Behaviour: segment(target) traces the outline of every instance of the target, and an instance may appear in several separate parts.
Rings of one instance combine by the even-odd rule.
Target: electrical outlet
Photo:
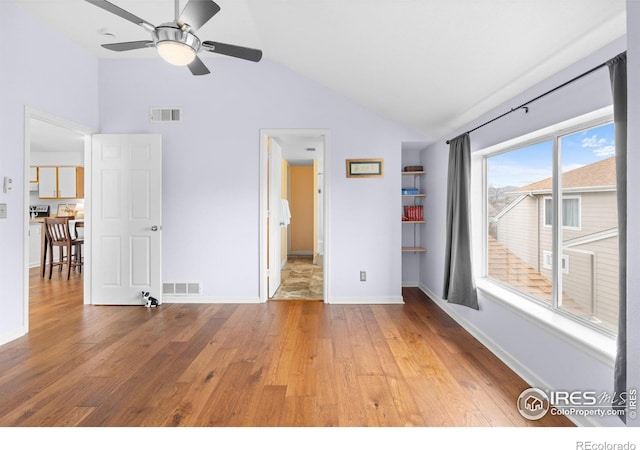
[[[366,271],[360,271],[360,281],[364,282],[365,280],[366,282]]]

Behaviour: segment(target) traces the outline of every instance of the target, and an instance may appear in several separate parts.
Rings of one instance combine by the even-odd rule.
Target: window
[[[523,301],[533,301],[584,324],[612,334],[617,332],[618,298],[618,255],[614,128],[612,121],[596,123],[592,122],[564,128],[558,126],[548,133],[538,133],[535,140],[514,140],[502,149],[498,146],[484,156],[484,178],[486,185],[485,222],[487,226],[485,261],[485,275],[487,279],[519,294]]]
[[[562,202],[563,206],[562,212],[563,228],[580,229],[581,225],[581,220],[580,197],[568,197],[564,196]],[[545,197],[544,212],[545,221],[544,225],[549,227],[552,226],[553,214],[552,200],[551,197]]]
[[[544,259],[543,265],[545,269],[553,269],[553,255],[551,251],[546,251],[546,249],[543,253],[543,261]],[[569,273],[569,257],[566,255],[562,255],[562,271],[565,275]]]

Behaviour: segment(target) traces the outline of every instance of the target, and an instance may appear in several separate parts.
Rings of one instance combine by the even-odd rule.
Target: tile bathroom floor
[[[281,284],[272,299],[275,300],[296,299],[315,300],[323,300],[323,268],[322,264],[313,264],[312,256],[288,256],[288,260],[281,273]]]

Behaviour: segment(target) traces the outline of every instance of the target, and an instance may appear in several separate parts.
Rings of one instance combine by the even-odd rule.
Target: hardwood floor
[[[52,427],[235,426],[275,427],[288,426],[388,426],[572,426],[566,418],[548,415],[536,422],[522,419],[515,406],[518,395],[529,386],[415,288],[404,290],[406,305],[327,305],[321,302],[286,301],[261,304],[221,304],[205,305],[165,304],[157,308],[82,305],[80,275],[67,281],[41,279],[35,270],[31,278],[31,333],[0,348],[0,426]]]

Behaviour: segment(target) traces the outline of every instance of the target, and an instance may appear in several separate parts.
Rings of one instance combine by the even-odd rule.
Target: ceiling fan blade
[[[262,52],[261,50],[244,47],[228,44],[210,41],[202,41],[202,47],[208,51],[255,62],[261,61],[262,56]]]
[[[125,51],[151,47],[155,46],[153,41],[145,40],[147,41],[136,41],[126,42],[107,44],[103,44],[102,47],[109,50],[118,51]]]
[[[150,31],[152,31],[155,27],[155,26],[131,13],[105,0],[84,0],[107,11],[120,17],[125,19]]]
[[[213,0],[190,0],[186,5],[177,21],[182,24],[185,23],[189,25],[194,32],[201,27],[220,11],[220,7]]]
[[[200,58],[196,56],[195,58],[188,66],[189,69],[193,75],[205,75],[210,73],[209,69],[207,68]]]

